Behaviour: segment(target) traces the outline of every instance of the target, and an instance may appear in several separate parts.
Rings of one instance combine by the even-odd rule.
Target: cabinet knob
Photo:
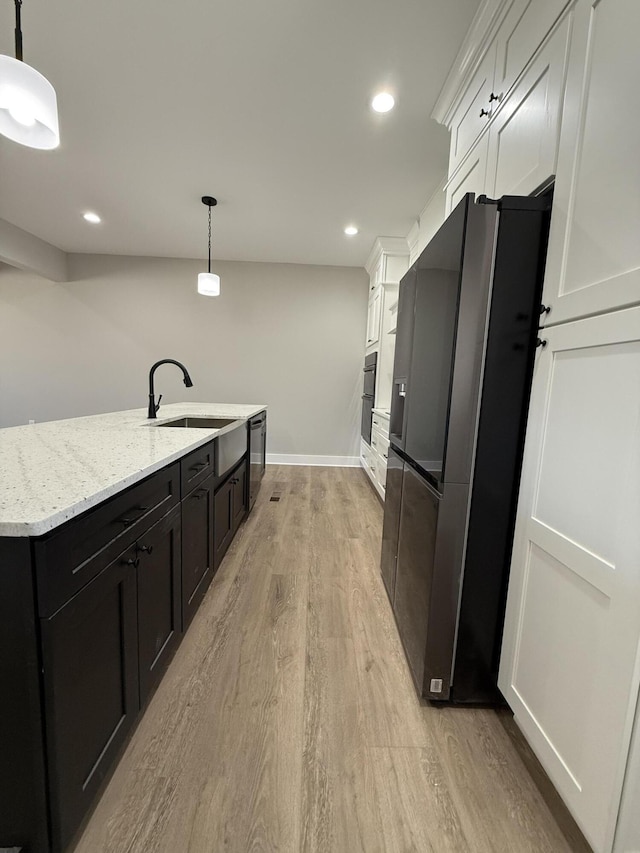
[[[140,562],[139,558],[130,558],[122,561],[122,564],[129,566],[134,566],[132,567],[138,568]]]
[[[545,348],[547,344],[547,340],[539,338],[537,338],[536,344],[536,348],[541,347],[539,348]]]
[[[551,307],[550,306],[546,306],[542,303],[540,306],[540,315],[548,315],[551,309]]]
[[[498,95],[494,94],[496,93],[491,92],[489,99],[490,104],[491,103],[495,101],[501,101],[503,96],[502,93]]]
[[[145,552],[149,554],[150,555],[153,551],[153,545],[145,546],[147,545],[141,544],[137,544],[136,542],[136,550],[139,552]]]
[[[488,116],[486,117],[490,116],[490,110],[485,110],[487,109],[482,108],[479,114],[479,117]]]

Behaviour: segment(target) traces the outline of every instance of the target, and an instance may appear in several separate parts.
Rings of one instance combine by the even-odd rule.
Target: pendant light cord
[[[21,14],[22,0],[14,0],[15,3],[16,13],[15,42],[15,47],[16,59],[23,61],[22,33],[21,26]]]
[[[209,204],[208,223],[208,272],[211,273],[211,233],[212,235],[211,226],[211,207]]]

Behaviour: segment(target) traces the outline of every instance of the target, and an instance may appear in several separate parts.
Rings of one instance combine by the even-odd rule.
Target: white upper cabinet
[[[407,242],[402,238],[377,237],[365,266],[370,276],[367,329],[365,346],[367,353],[381,349],[386,331],[385,326],[390,305],[397,297],[397,284],[408,268],[409,249]],[[391,362],[393,359],[393,352],[391,352]],[[379,362],[378,373],[381,366]]]
[[[381,285],[377,285],[369,299],[368,310],[366,348],[372,350],[376,349],[380,338],[380,327],[382,300],[383,289]]]
[[[571,20],[573,15],[568,15],[540,49],[515,87],[501,106],[489,131],[489,145],[486,186],[486,192],[491,197],[498,198],[504,195],[529,195],[555,174]]]
[[[464,90],[447,108],[441,102],[437,105],[433,116],[447,125],[451,133],[449,169],[449,176],[453,176],[468,155],[477,139],[488,129],[504,107],[511,91],[550,31],[568,4],[568,0],[505,0],[495,13],[492,29],[476,37],[487,42],[471,78],[464,81]],[[550,78],[536,92],[538,98],[542,97],[547,101],[560,92],[550,88],[542,94]],[[527,114],[526,122],[530,131],[532,122],[538,120],[538,116],[531,115],[530,107],[534,102],[530,100],[521,115]],[[509,108],[512,115],[517,108],[517,103],[527,99],[522,87]],[[463,45],[462,55],[472,53],[473,45]],[[525,120],[521,117],[517,128],[524,128]],[[545,106],[547,114],[543,120],[547,121],[550,104]],[[539,137],[542,131],[536,126],[535,133]],[[554,77],[550,85],[556,82]]]
[[[493,90],[500,101],[505,97],[564,9],[568,4],[568,0],[512,0],[495,38],[496,56]]]
[[[487,134],[478,141],[461,166],[446,186],[446,199],[445,210],[446,216],[454,209],[467,192],[472,192],[478,195],[485,192],[489,138]]]
[[[485,56],[480,65],[454,116],[450,129],[451,133],[449,173],[453,173],[464,159],[475,141],[487,126],[489,121],[495,100],[491,102],[495,61],[495,46]]]
[[[600,313],[640,302],[640,115],[638,91],[640,76],[640,3],[636,0],[584,0],[578,4],[568,72],[566,107],[563,119],[543,301],[552,307],[547,324],[560,323],[573,318]]]

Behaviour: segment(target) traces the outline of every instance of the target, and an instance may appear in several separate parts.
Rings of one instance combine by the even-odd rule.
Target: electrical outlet
[[[35,420],[33,419],[29,419],[28,422],[28,424],[35,424]]]

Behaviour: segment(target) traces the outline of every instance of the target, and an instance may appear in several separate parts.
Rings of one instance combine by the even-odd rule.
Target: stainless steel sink
[[[186,417],[159,424],[155,426],[165,427],[200,428],[207,429],[219,429],[233,423],[238,419],[233,419],[197,417]]]

